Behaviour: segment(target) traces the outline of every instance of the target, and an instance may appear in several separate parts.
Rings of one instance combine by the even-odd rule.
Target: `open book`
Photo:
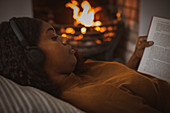
[[[147,41],[154,41],[154,45],[150,47],[146,48],[145,48],[143,56],[139,65],[138,71],[142,73],[148,74],[164,80],[170,83],[170,19],[168,19],[157,17],[153,17],[151,22],[150,29],[149,29]]]

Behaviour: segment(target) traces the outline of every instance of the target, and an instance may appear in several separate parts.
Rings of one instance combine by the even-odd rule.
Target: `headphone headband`
[[[10,25],[15,34],[16,34],[17,38],[22,46],[28,51],[28,54],[27,55],[31,62],[34,64],[42,65],[43,64],[45,60],[45,56],[41,49],[37,48],[39,47],[33,46],[34,47],[30,46],[29,46],[28,42],[25,40],[24,36],[19,29],[15,21],[17,19],[14,17],[12,18],[11,18],[9,22],[10,22]]]
[[[11,18],[9,22],[10,22],[10,25],[12,29],[16,35],[22,46],[26,47],[29,46],[28,42],[26,41],[23,35],[19,29],[15,21],[17,19],[14,17],[12,18]]]

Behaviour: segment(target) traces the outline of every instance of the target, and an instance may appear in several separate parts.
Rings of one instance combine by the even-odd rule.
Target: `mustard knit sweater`
[[[112,62],[94,61],[89,60],[85,63],[91,68],[87,72],[82,74],[81,76],[77,76],[72,73],[67,79],[67,89],[63,90],[61,97],[62,99],[83,110],[89,113],[162,113],[170,113],[170,84],[164,81],[148,75],[144,75],[137,72],[133,70],[122,64],[116,62]]]

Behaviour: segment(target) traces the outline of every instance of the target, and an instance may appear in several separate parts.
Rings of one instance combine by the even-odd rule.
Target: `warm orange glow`
[[[75,34],[75,30],[72,28],[66,28],[65,32],[68,33]]]
[[[110,33],[106,33],[105,32],[104,37],[114,37],[115,35],[115,33],[111,32]]]
[[[62,34],[61,37],[67,37],[67,35],[66,34]]]
[[[96,26],[100,26],[102,23],[99,21],[94,22],[96,23]]]
[[[77,45],[78,43],[78,41],[74,41],[76,40],[68,42],[72,45]]]
[[[100,31],[100,27],[96,27],[94,28],[96,31]]]
[[[96,40],[97,45],[98,44],[101,44],[102,43],[101,40]]]
[[[121,20],[121,12],[120,11],[116,13],[117,19],[120,20]]]
[[[103,41],[107,41],[108,42],[112,40],[111,38],[106,38],[104,39],[103,40]]]
[[[81,33],[79,36],[79,39],[82,39],[83,37],[83,35]]]
[[[97,11],[101,10],[101,8],[99,8],[96,10],[93,8],[91,6],[87,0],[86,2],[86,0],[81,3],[81,8],[82,6],[83,11],[80,11],[80,8],[76,5],[78,5],[78,2],[74,0],[71,1],[73,2],[69,3],[68,3],[64,6],[69,7],[73,9],[73,17],[76,21],[76,23],[81,24],[87,27],[94,26],[100,26],[102,23],[99,21],[94,22],[94,16]]]
[[[74,40],[78,40],[78,36],[74,36]]]
[[[106,31],[106,27],[101,27],[100,30],[100,32],[105,32]]]
[[[83,37],[83,35],[78,35],[80,36],[74,36],[74,40],[81,40]]]
[[[107,31],[112,31],[113,29],[112,25],[111,27],[110,25],[107,29],[109,30]]]
[[[81,28],[81,33],[84,34],[85,34],[87,29],[84,27]]]
[[[62,27],[60,30],[61,33],[64,33],[65,31],[64,27],[63,29]]]

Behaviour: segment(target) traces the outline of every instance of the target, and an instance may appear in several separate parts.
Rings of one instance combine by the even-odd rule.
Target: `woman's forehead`
[[[55,30],[52,25],[48,24],[47,22],[43,22],[42,26],[42,30],[46,32],[51,31],[55,31]]]
[[[56,35],[55,29],[54,29],[52,25],[48,24],[47,22],[43,22],[42,25],[40,36],[41,37],[40,40],[42,39],[46,39],[45,40],[49,38],[49,36],[52,37],[50,36]]]

